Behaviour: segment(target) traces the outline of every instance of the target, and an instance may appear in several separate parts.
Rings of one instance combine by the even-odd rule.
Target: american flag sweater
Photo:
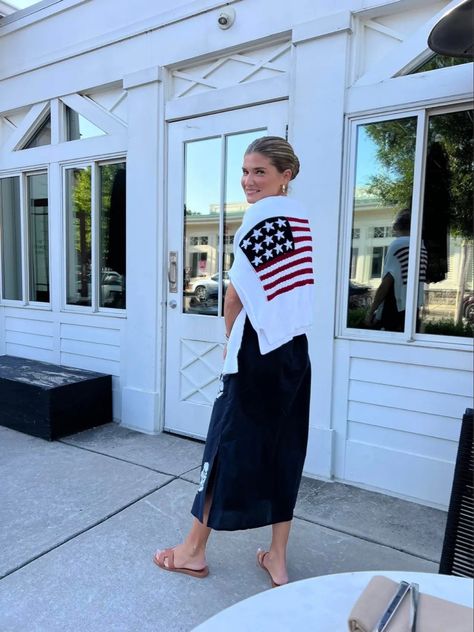
[[[235,372],[236,362],[245,316],[249,319],[258,336],[260,350],[262,354],[272,351],[296,336],[307,332],[311,324],[314,307],[314,257],[312,233],[305,209],[296,200],[283,196],[271,196],[258,201],[246,211],[243,221],[234,238],[234,261],[229,273],[229,277],[243,305],[243,309],[232,329],[228,350],[227,372]]]

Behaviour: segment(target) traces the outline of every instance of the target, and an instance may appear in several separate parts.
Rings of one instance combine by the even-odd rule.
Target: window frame
[[[125,154],[115,156],[81,159],[61,164],[61,182],[62,192],[61,196],[62,214],[62,245],[61,252],[62,256],[61,277],[61,311],[78,314],[99,314],[121,318],[126,317],[126,308],[100,307],[100,167],[106,165],[127,163],[127,158]],[[67,181],[66,172],[70,169],[82,169],[91,167],[91,306],[67,304],[67,259],[68,255],[67,228],[68,224],[67,209]]]
[[[19,177],[20,203],[20,229],[21,259],[22,298],[17,300],[13,299],[7,299],[3,297],[3,281],[2,259],[0,256],[0,305],[7,307],[27,307],[33,309],[37,309],[51,311],[52,307],[52,288],[51,243],[51,224],[50,219],[51,197],[51,180],[48,166],[40,166],[36,167],[15,170],[10,172],[5,171],[0,174],[0,179]],[[49,293],[49,301],[45,302],[30,300],[30,277],[29,273],[30,255],[30,244],[28,214],[28,177],[36,175],[47,175],[48,209],[48,271]],[[0,250],[3,249],[2,236],[0,231]]]
[[[421,241],[418,237],[421,231],[424,195],[425,174],[429,120],[431,116],[446,114],[472,109],[472,102],[465,100],[448,104],[429,104],[413,108],[394,108],[381,114],[376,112],[350,115],[346,116],[344,135],[345,139],[344,175],[342,184],[340,225],[342,249],[339,255],[338,268],[340,281],[337,295],[336,338],[361,341],[402,344],[410,343],[420,346],[455,348],[465,350],[472,347],[472,338],[453,336],[416,333],[416,311],[415,306],[418,289],[417,280],[417,263],[420,257]],[[353,216],[353,196],[355,188],[355,181],[357,157],[357,126],[405,118],[416,117],[417,121],[414,162],[409,263],[407,285],[407,300],[404,332],[395,332],[352,328],[347,326],[348,304],[349,300],[348,291],[350,275]]]

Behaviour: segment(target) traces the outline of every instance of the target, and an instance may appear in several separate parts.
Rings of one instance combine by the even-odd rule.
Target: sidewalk
[[[204,581],[162,571],[152,563],[153,550],[176,544],[186,533],[191,521],[190,508],[197,486],[203,443],[168,435],[148,436],[110,424],[51,443],[0,427],[0,632],[186,632],[217,612],[268,587],[267,576],[254,564],[256,547],[268,545],[271,527],[239,532],[213,532],[208,553],[210,575]],[[306,478],[302,481],[289,548],[289,571],[292,581],[318,575],[357,570],[407,570],[437,572],[446,516],[444,512],[338,483],[327,483]]]

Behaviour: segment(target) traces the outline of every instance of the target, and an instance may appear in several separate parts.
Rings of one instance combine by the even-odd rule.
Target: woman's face
[[[291,178],[292,171],[289,168],[282,173],[271,163],[269,158],[259,153],[251,153],[244,156],[241,183],[243,189],[248,203],[253,203],[266,197],[273,196],[282,195],[282,186],[287,186]]]

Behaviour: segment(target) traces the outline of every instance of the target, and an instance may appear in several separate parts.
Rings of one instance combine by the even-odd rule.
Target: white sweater
[[[238,371],[237,355],[240,348],[246,315],[257,333],[261,353],[266,354],[286,343],[296,336],[307,332],[312,322],[314,280],[313,257],[313,243],[307,213],[297,201],[284,196],[271,196],[258,201],[246,211],[243,221],[234,238],[234,261],[229,273],[229,277],[243,305],[231,331],[223,373],[234,373]]]

